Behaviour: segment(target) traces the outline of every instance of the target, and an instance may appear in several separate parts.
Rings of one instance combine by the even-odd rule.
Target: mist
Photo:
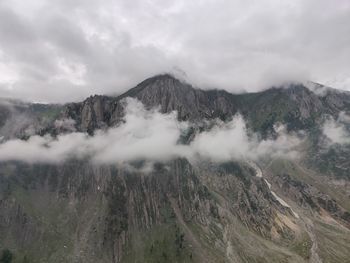
[[[328,117],[326,121],[324,123],[322,127],[322,131],[328,140],[327,143],[328,145],[337,144],[350,144],[350,116],[348,115],[344,112],[340,112],[340,113],[337,119],[335,119],[332,117]]]
[[[276,126],[277,137],[274,139],[258,140],[258,134],[251,134],[247,129],[245,121],[241,115],[236,115],[231,121],[226,123],[219,121],[209,130],[197,133],[192,141],[187,144],[181,143],[180,137],[188,132],[191,124],[187,122],[181,122],[177,120],[177,113],[161,114],[157,108],[149,110],[145,109],[141,102],[127,97],[125,105],[125,116],[123,122],[117,126],[104,130],[97,131],[93,136],[83,133],[74,131],[72,120],[59,120],[55,122],[55,127],[65,127],[69,133],[62,134],[55,137],[49,135],[43,136],[34,135],[25,140],[15,139],[6,141],[0,144],[0,161],[6,161],[15,160],[30,163],[36,163],[40,162],[53,163],[63,162],[71,158],[87,159],[96,164],[126,164],[133,161],[143,160],[153,162],[163,162],[174,158],[181,157],[191,160],[202,159],[208,159],[215,162],[249,159],[255,160],[267,156],[273,157],[296,158],[295,148],[300,144],[301,140],[297,135],[288,134],[283,126]]]

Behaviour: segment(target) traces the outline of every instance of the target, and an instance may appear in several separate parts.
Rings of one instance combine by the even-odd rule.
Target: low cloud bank
[[[348,115],[344,112],[340,112],[340,113],[337,119],[335,119],[332,117],[328,118],[323,125],[322,129],[323,133],[327,138],[328,140],[328,144],[350,144],[350,133],[349,129],[350,125],[350,116]]]
[[[146,110],[141,103],[133,99],[127,99],[124,122],[117,126],[104,131],[99,131],[93,136],[78,132],[73,132],[60,135],[55,138],[50,136],[32,136],[27,140],[10,140],[0,144],[0,161],[18,160],[30,163],[43,162],[55,163],[64,161],[71,158],[88,158],[93,162],[111,164],[116,163],[120,164],[139,160],[152,161],[165,161],[178,157],[182,157],[190,159],[204,158],[214,161],[226,161],[234,159],[257,159],[264,156],[292,158],[296,157],[295,147],[299,145],[301,139],[296,135],[288,134],[282,126],[276,127],[277,139],[259,140],[257,134],[249,135],[243,116],[237,115],[228,123],[218,122],[212,129],[196,134],[192,142],[186,145],[180,143],[180,136],[187,132],[190,126],[189,122],[179,122],[176,117],[176,111],[169,114],[162,114],[156,109]],[[72,120],[62,120],[55,123],[56,125],[72,128]]]
[[[297,152],[294,148],[302,141],[296,134],[287,134],[284,125],[276,125],[275,130],[277,134],[277,138],[273,139],[259,140],[257,134],[248,135],[248,131],[244,120],[241,115],[236,115],[233,120],[227,123],[221,123],[209,131],[202,132],[196,136],[190,146],[194,154],[203,157],[208,158],[214,161],[226,161],[234,159],[258,159],[265,156],[273,157],[294,158],[297,156]]]
[[[28,136],[33,135],[35,130],[34,127],[34,119],[30,116],[25,111],[28,107],[28,105],[20,101],[13,100],[9,100],[0,98],[0,143],[1,141],[1,137],[8,138],[15,135],[20,132]]]

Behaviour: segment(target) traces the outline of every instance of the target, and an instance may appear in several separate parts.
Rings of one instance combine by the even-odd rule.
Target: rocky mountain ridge
[[[177,110],[179,120],[188,120],[192,121],[219,118],[223,120],[227,120],[237,113],[241,113],[251,124],[254,129],[260,131],[271,130],[273,123],[280,121],[289,124],[291,129],[302,128],[308,128],[324,114],[336,115],[344,109],[349,110],[350,93],[326,89],[327,96],[320,96],[301,84],[292,84],[287,87],[273,88],[261,92],[240,94],[232,94],[222,90],[200,90],[169,75],[160,75],[148,79],[142,82],[134,88],[117,97],[99,96],[93,96],[80,103],[68,104],[65,109],[64,117],[76,120],[79,129],[83,131],[91,131],[96,128],[115,125],[123,115],[121,101],[124,97],[132,97],[139,100],[148,107],[160,107],[161,112],[166,113]]]
[[[54,120],[60,118],[66,118],[73,119],[76,123],[76,130],[91,133],[96,129],[105,128],[113,126],[120,122],[123,116],[123,99],[127,97],[135,98],[142,102],[147,108],[160,107],[160,112],[167,113],[173,111],[177,112],[179,120],[199,121],[205,119],[218,119],[227,120],[237,113],[241,113],[254,130],[261,132],[271,131],[274,122],[284,122],[292,129],[298,129],[311,128],[325,114],[336,116],[342,111],[350,111],[350,93],[329,88],[316,84],[311,85],[297,84],[291,84],[284,87],[274,87],[264,91],[252,93],[233,94],[223,90],[203,90],[195,88],[189,84],[183,82],[168,74],[154,76],[147,79],[128,91],[116,97],[101,95],[93,95],[81,102],[59,105],[31,104],[19,102],[15,103],[4,100],[7,103],[0,103],[2,117],[0,119],[0,130],[4,126],[6,121],[11,115],[11,111],[16,110],[15,116],[19,113],[25,113],[27,118],[41,118],[49,117]],[[43,133],[45,128],[51,128],[43,126],[38,133]]]

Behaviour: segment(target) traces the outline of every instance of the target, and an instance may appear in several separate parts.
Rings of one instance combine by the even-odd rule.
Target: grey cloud
[[[345,0],[333,2],[325,0],[313,0],[279,1],[275,0],[251,1],[226,0],[180,1],[157,0],[147,1],[101,1],[35,0],[31,1],[3,0],[0,5],[0,91],[7,96],[22,98],[38,101],[50,101],[61,102],[81,99],[93,93],[117,94],[122,92],[149,76],[178,68],[186,72],[189,81],[203,88],[222,88],[235,92],[245,90],[254,91],[266,88],[271,85],[294,81],[311,80],[344,89],[349,89],[350,77],[348,73],[350,57],[350,3]],[[6,75],[10,70],[16,73],[16,78],[9,79]]]
[[[0,32],[2,36],[6,37],[5,41],[2,41],[3,44],[16,45],[22,45],[29,42],[34,41],[36,38],[35,34],[32,30],[23,20],[18,17],[14,11],[9,8],[0,5],[0,14],[2,23],[0,25]]]

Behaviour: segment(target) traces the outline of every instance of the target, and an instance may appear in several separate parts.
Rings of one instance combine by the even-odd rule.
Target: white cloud
[[[323,125],[322,129],[323,133],[328,139],[330,144],[349,144],[350,142],[350,133],[347,127],[348,126],[350,125],[350,116],[345,113],[346,112],[341,112],[339,115],[337,120],[331,117],[327,119]]]
[[[189,145],[179,144],[180,137],[189,127],[188,122],[179,122],[176,117],[176,113],[162,114],[157,109],[145,110],[141,102],[128,98],[125,110],[126,114],[124,121],[118,126],[105,131],[99,130],[93,137],[83,133],[74,132],[60,135],[56,138],[49,136],[32,136],[26,141],[17,139],[6,141],[0,144],[0,161],[19,160],[30,163],[37,162],[47,162],[52,163],[64,161],[70,158],[88,158],[97,163],[114,163],[125,164],[129,162],[140,160],[151,161],[166,161],[178,157],[183,157],[193,160],[199,158],[206,158],[215,161],[225,161],[235,159],[255,159],[266,156],[291,158],[295,157],[295,147],[301,142],[297,136],[287,134],[283,128],[276,129],[278,135],[276,139],[258,140],[257,135],[248,136],[248,132],[243,118],[238,115],[229,123],[218,122],[212,129],[199,133]],[[73,123],[69,120],[61,120],[55,124],[60,127],[71,127]]]
[[[255,160],[262,157],[270,157],[295,158],[297,153],[295,148],[300,144],[301,140],[297,135],[287,134],[287,133],[283,126],[276,127],[277,138],[273,139],[269,139],[259,140],[256,134],[249,135],[244,119],[240,115],[236,115],[233,120],[228,123],[222,123],[209,131],[205,131],[197,135],[191,145],[194,153],[199,155],[199,156],[211,159],[215,161],[228,161],[234,159],[251,159]]]

